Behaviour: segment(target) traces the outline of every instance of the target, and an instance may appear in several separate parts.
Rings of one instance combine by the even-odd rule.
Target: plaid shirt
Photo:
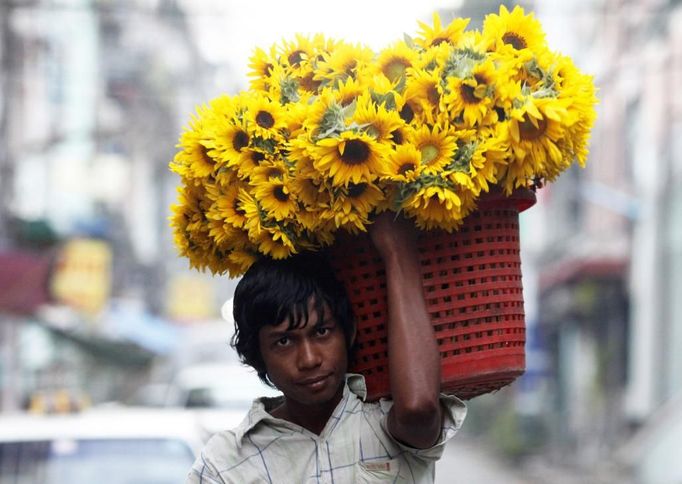
[[[217,433],[208,442],[188,475],[186,484],[247,483],[350,483],[387,482],[432,483],[434,479],[435,463],[442,455],[445,444],[460,429],[466,414],[466,405],[454,396],[441,395],[444,414],[443,426],[439,440],[433,447],[426,449],[415,449],[402,444],[391,436],[387,428],[387,415],[393,401],[383,400],[373,403],[364,402],[366,391],[364,376],[348,374],[342,399],[319,436],[293,423],[272,417],[266,410],[269,399],[257,399],[243,422],[235,429]]]

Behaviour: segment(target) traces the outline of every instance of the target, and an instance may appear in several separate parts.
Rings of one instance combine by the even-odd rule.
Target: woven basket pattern
[[[466,219],[464,225],[456,232],[431,231],[419,233],[418,246],[424,294],[441,355],[441,391],[466,399],[494,391],[510,383],[524,372],[525,366],[525,327],[520,258],[518,212],[533,204],[524,197],[518,204],[508,199],[488,201]],[[390,395],[388,368],[386,318],[386,281],[383,263],[367,236],[341,238],[331,249],[331,260],[339,278],[345,286],[354,309],[358,325],[357,352],[350,370],[365,375],[370,401]]]

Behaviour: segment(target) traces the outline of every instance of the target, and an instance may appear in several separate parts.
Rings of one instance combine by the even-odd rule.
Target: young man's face
[[[326,304],[321,318],[315,310],[312,298],[308,308],[309,319],[305,326],[289,329],[289,319],[276,326],[266,325],[259,332],[260,349],[269,378],[288,399],[304,405],[312,405],[326,403],[337,397],[344,381],[348,363],[346,342],[343,330],[335,320]]]

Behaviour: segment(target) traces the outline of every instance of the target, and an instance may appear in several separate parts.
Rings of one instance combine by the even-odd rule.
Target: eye
[[[280,347],[287,346],[290,344],[290,338],[286,336],[284,336],[275,341],[275,345]]]
[[[319,336],[325,336],[329,334],[331,330],[329,327],[321,326],[323,327],[318,327],[316,330],[316,334]]]

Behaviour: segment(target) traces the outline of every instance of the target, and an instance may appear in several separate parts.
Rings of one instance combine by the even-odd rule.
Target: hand
[[[407,220],[400,215],[390,211],[386,211],[378,215],[373,222],[368,228],[369,235],[374,245],[383,259],[387,260],[390,255],[397,255],[402,256],[408,254],[412,256],[416,256],[416,236],[417,232],[412,221]]]

